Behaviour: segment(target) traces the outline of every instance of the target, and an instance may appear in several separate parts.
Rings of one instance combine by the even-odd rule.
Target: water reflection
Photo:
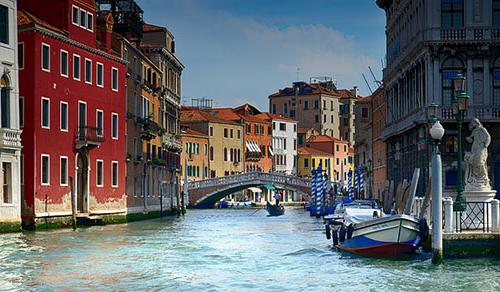
[[[94,290],[264,290],[348,290],[356,291],[377,290],[395,291],[422,290],[452,290],[500,291],[500,261],[493,259],[447,261],[445,267],[434,267],[426,257],[410,261],[396,261],[360,258],[332,251],[324,238],[321,222],[309,217],[300,210],[288,210],[285,216],[275,218],[267,217],[265,211],[243,210],[193,210],[184,218],[168,218],[117,225],[71,230],[57,230],[45,232],[0,235],[0,290],[66,290],[76,287]]]

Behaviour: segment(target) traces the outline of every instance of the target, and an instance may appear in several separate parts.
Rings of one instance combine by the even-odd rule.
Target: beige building
[[[277,92],[269,96],[270,113],[281,115],[298,121],[298,127],[317,130],[319,134],[333,136],[348,141],[352,145],[354,142],[354,125],[353,102],[357,97],[350,90],[342,89],[337,89],[332,80],[315,83],[298,82],[294,82],[292,87],[281,89]]]
[[[181,139],[183,146],[183,150],[181,153],[181,175],[184,179],[186,172],[189,181],[204,180],[202,179],[208,178],[209,170],[209,162],[208,158],[209,150],[209,140],[208,135],[196,131],[186,127],[182,127],[181,132]]]
[[[195,108],[186,108],[181,109],[181,123],[193,130],[204,134],[208,136],[209,141],[208,145],[209,173],[209,178],[220,177],[244,172],[243,158],[244,152],[243,125],[234,122],[222,120],[216,118],[208,112]]]

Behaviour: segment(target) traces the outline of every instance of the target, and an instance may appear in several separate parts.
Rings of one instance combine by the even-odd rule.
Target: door
[[[77,166],[77,185],[76,189],[77,211],[79,213],[84,213],[86,209],[86,202],[85,198],[86,198],[88,175],[87,177],[88,171],[88,161],[85,153],[78,153]]]

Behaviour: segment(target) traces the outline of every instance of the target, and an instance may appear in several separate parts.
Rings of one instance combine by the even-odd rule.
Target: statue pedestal
[[[466,210],[462,214],[462,229],[476,229],[479,231],[487,230],[485,229],[489,228],[491,232],[492,223],[491,210],[491,202],[494,198],[496,194],[496,190],[478,190],[476,191],[464,191],[463,195],[464,194],[467,204]]]

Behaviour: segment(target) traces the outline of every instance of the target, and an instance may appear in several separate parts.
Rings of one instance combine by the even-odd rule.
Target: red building
[[[126,168],[125,125],[126,114],[125,109],[125,66],[120,52],[113,49],[113,19],[110,14],[97,15],[95,0],[50,0],[40,1],[18,0],[18,18],[20,59],[22,66],[19,71],[22,121],[23,127],[22,139],[23,149],[23,225],[33,225],[45,218],[50,218],[50,222],[64,220],[72,213],[70,182],[73,177],[77,213],[100,214],[125,214],[126,208],[125,185]]]

